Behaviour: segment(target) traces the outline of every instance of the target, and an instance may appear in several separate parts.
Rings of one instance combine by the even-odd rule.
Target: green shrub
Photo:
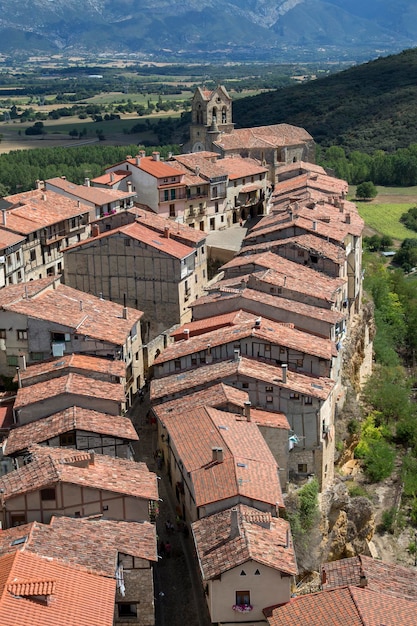
[[[348,433],[352,435],[355,434],[359,433],[360,429],[360,424],[358,420],[353,418],[348,422],[347,427],[347,429]]]
[[[401,477],[404,485],[403,492],[404,496],[409,497],[417,497],[417,459],[410,455],[406,455],[403,460],[402,468],[401,473]]]
[[[394,528],[396,516],[396,511],[395,506],[391,508],[383,511],[382,516],[381,524],[379,526],[379,530],[382,532],[387,532],[393,535],[394,531]]]
[[[411,509],[410,516],[411,521],[414,526],[417,526],[417,498],[414,498]]]
[[[351,498],[360,497],[365,497],[369,499],[371,499],[368,493],[364,487],[356,483],[351,482],[347,484],[348,493]]]
[[[388,443],[381,439],[381,440],[372,441],[369,443],[368,450],[364,457],[364,467],[365,473],[371,482],[379,482],[390,476],[394,468],[395,454],[395,450]]]

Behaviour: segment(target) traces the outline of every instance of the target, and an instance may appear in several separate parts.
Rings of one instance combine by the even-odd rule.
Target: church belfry
[[[191,151],[195,152],[212,149],[212,142],[219,138],[222,133],[232,133],[234,125],[232,121],[232,100],[224,87],[219,85],[214,91],[207,90],[203,88],[197,88],[194,95],[192,103],[192,122],[190,128],[190,137]]]

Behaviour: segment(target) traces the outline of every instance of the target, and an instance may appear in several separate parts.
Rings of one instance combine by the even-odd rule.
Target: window
[[[26,524],[26,518],[25,514],[11,514],[11,526],[14,527],[21,525]]]
[[[312,263],[317,264],[318,262],[318,257],[314,255],[310,255],[310,259]]]
[[[179,360],[175,360],[174,362],[175,370],[180,370],[181,368],[181,361]]]
[[[299,400],[300,396],[300,394],[299,393],[291,392],[290,395],[290,399],[297,400]]]
[[[215,201],[215,213],[218,213],[219,211],[219,205],[218,201]]]
[[[76,218],[72,218],[71,221],[71,227],[72,229],[76,228]]]
[[[266,402],[268,403],[272,403],[273,401],[273,397],[271,395],[267,395],[266,398]]]
[[[170,196],[171,200],[175,200],[176,196],[176,191],[175,189],[171,189],[170,192]]]
[[[243,382],[242,385],[242,389],[248,389],[249,387],[249,383],[245,382]]]
[[[66,341],[66,337],[64,333],[55,332],[51,332],[51,341],[56,342],[62,343]]]
[[[59,445],[62,446],[70,446],[75,445],[76,441],[75,440],[75,433],[73,432],[70,432],[66,433],[60,434],[59,439]]]
[[[20,253],[18,250],[16,253],[16,261],[19,263],[21,259]]]
[[[176,216],[175,205],[176,204],[170,204],[169,207],[169,215],[170,217],[174,217]]]
[[[265,392],[267,392],[272,393],[273,391],[273,386],[266,386],[265,388]]]
[[[164,190],[164,201],[168,201],[169,199],[169,194],[168,190]]]
[[[19,362],[18,357],[17,355],[7,355],[7,365],[10,366],[18,366]]]
[[[36,250],[34,249],[33,248],[30,252],[30,261],[36,261]]]
[[[118,610],[118,615],[119,617],[130,618],[137,618],[137,605],[135,604],[119,603],[117,604]]]
[[[0,339],[6,339],[6,329],[0,329]]]
[[[52,501],[56,500],[56,497],[55,488],[46,488],[40,490],[41,500],[44,501]]]
[[[307,464],[303,463],[299,464],[298,465],[298,473],[307,473]]]
[[[31,352],[30,355],[31,361],[42,361],[44,357],[42,352]]]
[[[297,252],[297,256],[300,257],[304,257],[304,251],[299,249]]]
[[[201,195],[201,189],[198,185],[197,190],[197,195]]]
[[[250,591],[246,590],[248,591],[236,591],[236,605],[242,606],[245,605],[250,605]]]
[[[27,331],[27,329],[19,329],[16,331],[17,335],[17,340],[20,341],[27,340],[28,336]]]
[[[131,245],[131,240],[127,238],[125,240],[124,238],[124,243],[125,247],[130,247]]]
[[[313,401],[312,397],[307,396],[309,397],[304,397],[304,404],[307,405],[312,405],[312,401]]]
[[[217,186],[214,186],[213,189],[213,197],[217,197],[218,195],[218,190]]]

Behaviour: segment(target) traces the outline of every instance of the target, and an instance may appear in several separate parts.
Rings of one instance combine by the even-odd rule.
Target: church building
[[[287,124],[279,124],[249,128],[235,129],[232,119],[232,100],[224,86],[220,85],[213,91],[198,87],[194,94],[192,104],[192,122],[190,128],[190,141],[184,147],[185,152],[209,151],[218,153],[221,159],[232,155],[255,159],[268,168],[270,182],[274,185],[280,180],[279,175],[280,167],[300,161],[315,163],[315,145],[312,136],[304,129]]]

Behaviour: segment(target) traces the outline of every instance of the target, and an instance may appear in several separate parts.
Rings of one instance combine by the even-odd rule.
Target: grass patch
[[[401,240],[408,238],[417,236],[415,232],[406,228],[399,220],[402,214],[408,211],[411,207],[415,206],[415,203],[389,203],[383,204],[375,203],[357,202],[358,212],[367,225],[381,235],[386,235],[394,239]]]

